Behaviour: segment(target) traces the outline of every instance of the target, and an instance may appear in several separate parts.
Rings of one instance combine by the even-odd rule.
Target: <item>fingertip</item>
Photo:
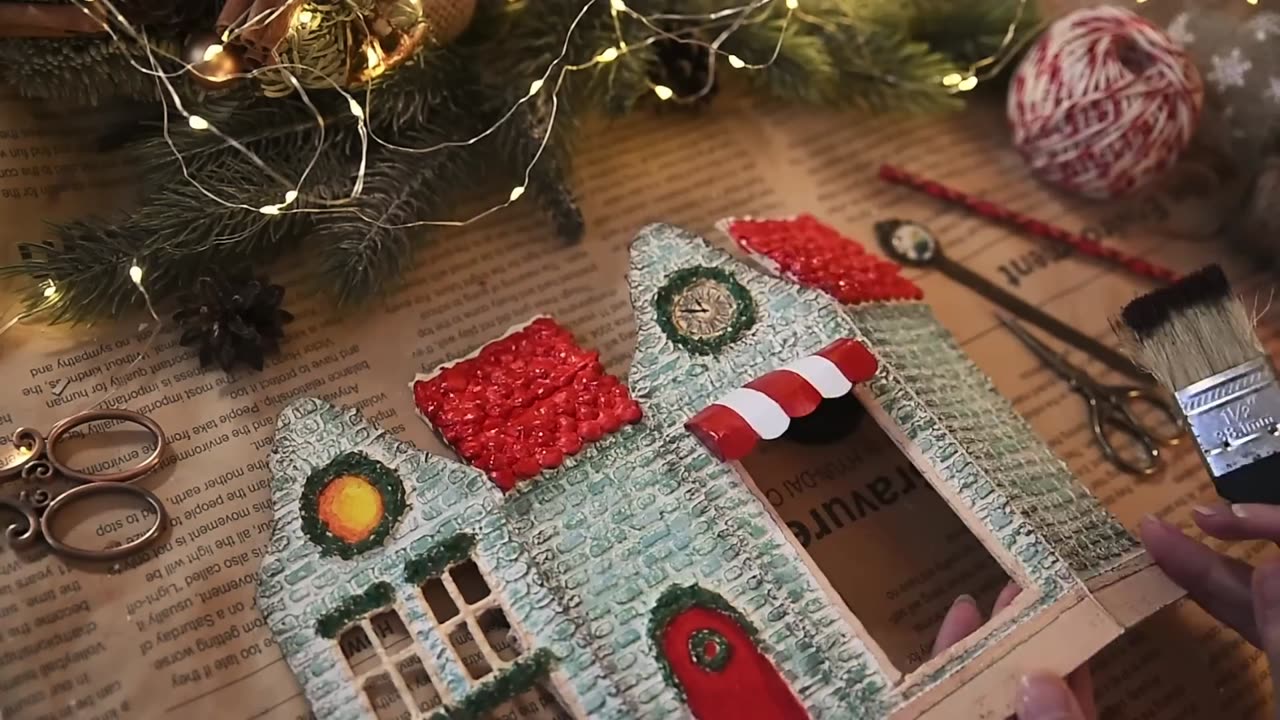
[[[1015,582],[1011,581],[1002,589],[994,603],[992,613],[993,615],[1012,604],[1021,592],[1021,587]]]
[[[938,629],[932,653],[935,656],[961,640],[979,628],[983,622],[983,618],[976,601],[972,596],[965,594],[957,597],[948,610]]]
[[[1280,507],[1263,504],[1234,504],[1229,506],[1211,506],[1197,507],[1193,513],[1193,520],[1207,535],[1223,540],[1268,539],[1280,541]]]
[[[1018,720],[1084,720],[1083,712],[1073,693],[1064,680],[1057,676],[1046,672],[1034,672],[1023,676],[1019,682],[1016,704]]]
[[[1153,515],[1149,514],[1143,518],[1139,526],[1139,534],[1143,543],[1154,556],[1160,553],[1172,543],[1176,544],[1187,536],[1179,529]]]

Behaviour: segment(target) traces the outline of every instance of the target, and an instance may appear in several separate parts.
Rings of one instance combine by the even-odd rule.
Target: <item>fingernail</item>
[[[976,607],[977,605],[976,601],[970,594],[962,594],[956,598],[953,604],[953,607],[963,604],[967,604]]]
[[[1220,506],[1215,506],[1197,505],[1192,508],[1193,513],[1205,517],[1213,517],[1218,515],[1225,509]]]
[[[1233,504],[1230,509],[1234,515],[1241,518],[1249,517],[1249,512],[1246,505],[1240,504]]]
[[[1017,699],[1017,713],[1019,718],[1041,720],[1063,720],[1070,717],[1072,699],[1065,682],[1055,676],[1043,673],[1028,674],[1020,680]]]

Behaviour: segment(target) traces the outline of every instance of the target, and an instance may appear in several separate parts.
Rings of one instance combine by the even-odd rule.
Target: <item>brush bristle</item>
[[[1167,323],[1172,315],[1192,307],[1220,302],[1230,298],[1231,290],[1227,277],[1219,265],[1213,264],[1185,276],[1173,284],[1138,297],[1126,305],[1121,312],[1121,319],[1135,335],[1141,336],[1158,330]]]
[[[1124,341],[1134,361],[1146,368],[1172,392],[1255,358],[1264,352],[1254,331],[1252,316],[1233,294],[1225,274],[1219,266],[1211,265],[1186,276],[1178,282],[1135,299],[1126,306],[1113,326]]]

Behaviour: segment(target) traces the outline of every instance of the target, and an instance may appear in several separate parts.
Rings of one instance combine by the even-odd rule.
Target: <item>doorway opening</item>
[[[1007,573],[865,408],[856,392],[823,400],[814,413],[795,419],[779,438],[760,442],[741,462],[746,481],[773,513],[874,641],[893,668],[906,675],[930,659],[942,619],[960,595],[972,596],[985,619],[990,617],[996,598],[1011,581]]]

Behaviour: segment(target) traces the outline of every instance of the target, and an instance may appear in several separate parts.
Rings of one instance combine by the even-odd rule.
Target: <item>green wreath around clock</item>
[[[732,274],[719,268],[696,266],[673,272],[657,294],[655,302],[658,323],[672,342],[696,354],[713,354],[736,340],[755,323],[756,307],[750,293]]]

